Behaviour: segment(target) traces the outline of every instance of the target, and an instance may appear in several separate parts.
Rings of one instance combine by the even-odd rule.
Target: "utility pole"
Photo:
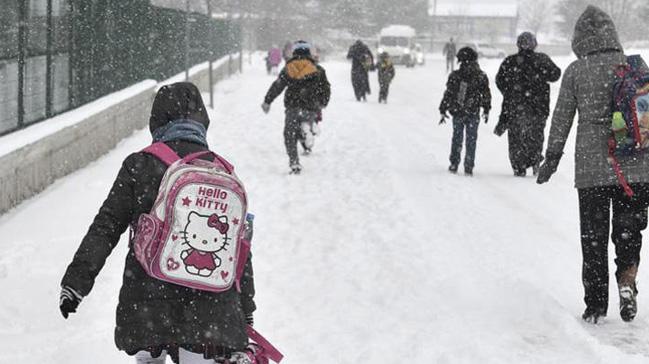
[[[242,0],[238,0],[239,16],[239,72],[243,73],[243,50],[244,30],[244,12],[242,4]]]
[[[210,48],[208,53],[209,55],[209,80],[210,102],[210,108],[214,109],[214,92],[213,88],[214,84],[213,79],[213,63],[214,55],[213,48],[214,44],[210,41]],[[209,21],[210,37],[212,39],[217,39],[214,31],[214,27],[212,15],[211,0],[206,0],[208,20]]]
[[[185,33],[185,81],[188,82],[189,80],[189,75],[190,43],[190,5],[189,0],[186,0],[186,9],[185,18],[186,22]]]
[[[433,7],[433,17],[431,33],[431,54],[434,50],[434,44],[436,29],[435,30],[437,23],[437,0],[434,0]]]

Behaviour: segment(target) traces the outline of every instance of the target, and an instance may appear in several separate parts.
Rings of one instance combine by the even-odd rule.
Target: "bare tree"
[[[639,30],[638,24],[645,22],[641,15],[641,10],[647,7],[647,0],[560,0],[557,5],[557,13],[561,19],[558,23],[560,30],[566,37],[570,37],[574,30],[574,26],[578,18],[588,5],[594,5],[599,7],[610,15],[616,25],[619,35],[622,40],[632,40],[646,38],[643,32]]]
[[[529,0],[525,0],[521,2],[519,9],[520,19],[520,25],[527,30],[535,34],[548,29],[551,24],[553,13],[552,5],[549,1]]]

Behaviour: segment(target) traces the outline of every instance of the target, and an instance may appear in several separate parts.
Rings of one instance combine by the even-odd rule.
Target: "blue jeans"
[[[479,123],[479,115],[470,115],[472,116],[458,117],[453,117],[453,133],[450,159],[450,163],[455,166],[459,165],[461,158],[461,154],[465,131],[466,133],[466,149],[464,161],[464,165],[465,169],[473,170],[474,164],[478,129]]]

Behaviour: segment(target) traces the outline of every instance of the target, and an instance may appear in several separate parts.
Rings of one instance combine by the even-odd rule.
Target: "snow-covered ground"
[[[324,64],[332,84],[333,100],[324,115],[323,134],[317,139],[314,155],[302,158],[303,176],[289,176],[282,138],[283,108],[279,98],[267,116],[258,107],[272,78],[266,75],[259,59],[243,74],[219,84],[209,135],[210,145],[234,163],[250,194],[251,210],[256,214],[254,243],[257,298],[256,326],[286,354],[286,363],[617,363],[647,363],[649,359],[649,297],[642,282],[649,281],[649,269],[640,269],[639,314],[634,323],[624,324],[617,315],[615,284],[611,284],[609,319],[599,326],[584,325],[579,317],[583,309],[580,275],[581,264],[576,191],[572,188],[573,162],[566,157],[549,185],[537,186],[532,178],[513,179],[507,158],[506,139],[492,135],[501,100],[494,86],[494,107],[489,124],[480,126],[475,178],[447,174],[451,126],[438,126],[438,106],[446,78],[441,60],[431,59],[426,66],[413,69],[398,68],[388,105],[378,105],[375,92],[368,103],[357,103],[352,95],[348,63],[333,61]],[[67,322],[58,311],[59,280],[111,184],[124,157],[151,141],[147,131],[141,131],[121,143],[115,150],[88,167],[56,182],[41,194],[0,217],[0,235],[5,236],[5,253],[0,256],[0,363],[129,363],[133,360],[115,349],[113,342],[114,314],[126,250],[124,238],[101,273],[93,290]],[[499,64],[498,59],[481,62],[492,80]],[[372,73],[372,88],[377,91],[376,73]],[[562,69],[571,60],[559,59]]]

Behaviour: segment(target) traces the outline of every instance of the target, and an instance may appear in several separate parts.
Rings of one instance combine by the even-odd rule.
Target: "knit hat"
[[[530,32],[523,32],[518,36],[517,43],[519,50],[531,50],[531,51],[535,50],[538,44],[535,35]]]
[[[293,56],[310,56],[311,54],[311,45],[307,42],[303,40],[299,40],[294,43],[293,48]]]
[[[462,63],[469,62],[473,62],[477,61],[478,57],[478,55],[476,51],[472,48],[468,47],[463,47],[458,51],[457,56],[458,62]]]

